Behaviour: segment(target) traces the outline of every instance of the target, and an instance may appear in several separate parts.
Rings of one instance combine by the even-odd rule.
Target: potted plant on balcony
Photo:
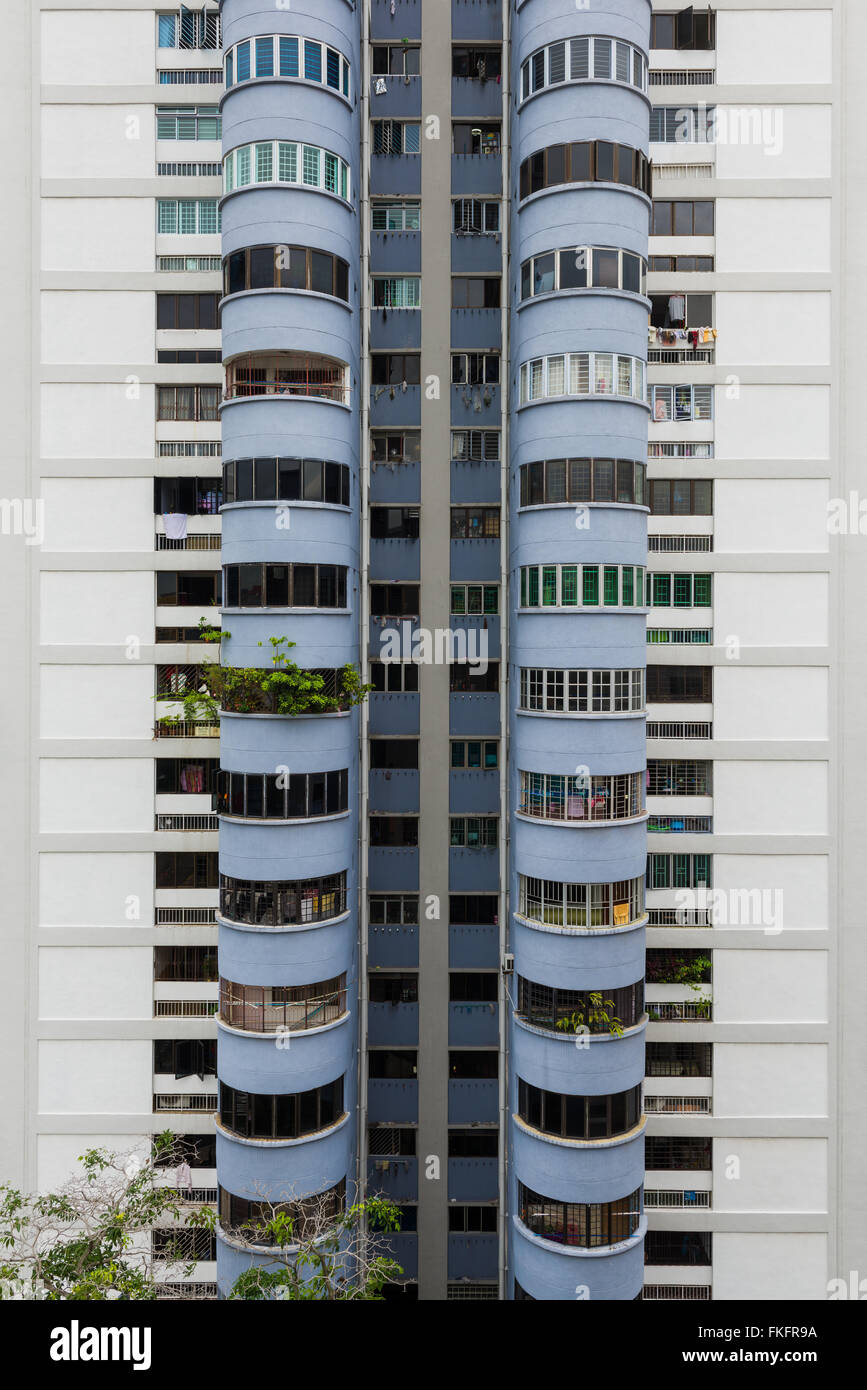
[[[614,1009],[614,1001],[610,999],[603,999],[601,992],[590,992],[587,996],[587,1007],[574,1010],[568,1016],[557,1019],[556,1028],[560,1031],[575,1034],[585,1031],[602,1033],[607,1031],[617,1037],[622,1037],[624,1030],[621,1020],[608,1011]]]

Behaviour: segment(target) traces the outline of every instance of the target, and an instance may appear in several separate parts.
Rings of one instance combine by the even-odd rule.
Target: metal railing
[[[646,736],[647,740],[656,739],[705,739],[709,740],[713,738],[713,726],[712,722],[692,721],[677,721],[671,722],[649,721],[646,726]]]
[[[679,348],[649,348],[647,357],[648,365],[667,365],[693,363],[691,364],[712,364],[715,359],[715,351],[712,345],[693,348],[689,347]]]
[[[712,1002],[701,1003],[693,1001],[648,1001],[646,1007],[650,1022],[689,1021],[708,1022],[712,1020]]]
[[[712,1207],[711,1192],[699,1190],[651,1190],[645,1189],[644,1198],[645,1209],[684,1209],[701,1208],[708,1209]]]
[[[155,926],[172,925],[182,926],[189,925],[216,925],[216,907],[156,907],[155,912]]]
[[[230,1026],[244,1031],[262,1033],[295,1032],[319,1027],[343,1017],[346,1012],[346,987],[341,987],[318,996],[276,1003],[264,1001],[265,987],[233,985],[226,981],[221,981],[220,1019]]]
[[[712,1110],[711,1098],[706,1096],[666,1096],[644,1095],[644,1109],[646,1114],[710,1114]]]
[[[710,927],[709,909],[665,908],[650,908],[648,912],[648,927]]]
[[[221,533],[191,534],[183,538],[171,538],[162,533],[155,533],[155,550],[160,551],[220,551],[222,540]]]
[[[693,629],[667,629],[647,628],[646,639],[648,645],[711,645],[713,640],[713,633],[711,628]]]
[[[179,1093],[175,1094],[159,1093],[153,1094],[153,1113],[171,1112],[182,1113],[192,1112],[216,1113],[218,1100],[216,1092],[208,1094],[199,1094]]]
[[[650,1285],[646,1284],[642,1290],[642,1301],[711,1301],[711,1285],[692,1285],[664,1284]]]
[[[684,833],[689,834],[703,834],[712,833],[713,827],[713,816],[656,816],[651,814],[647,824],[647,833],[666,834]]]
[[[155,813],[155,830],[172,832],[181,831],[217,831],[219,827],[219,816],[215,813]]]
[[[648,551],[658,553],[709,552],[713,550],[713,537],[709,535],[649,535],[648,540]]]
[[[294,368],[233,366],[228,369],[224,395],[225,400],[259,396],[299,396],[326,399],[349,405],[349,390],[344,369],[340,367],[298,367]]]
[[[155,738],[219,737],[220,727],[219,720],[180,720],[176,723],[166,723],[158,722],[154,727]]]
[[[713,163],[654,163],[653,168],[654,179],[692,179],[713,178],[715,167]]]
[[[207,1018],[215,1016],[218,1009],[218,999],[205,1000],[160,999],[154,1001],[154,1017]]]
[[[714,444],[709,441],[654,441],[648,443],[648,458],[714,458]]]
[[[710,85],[715,82],[715,70],[668,70],[650,70],[649,75],[649,86],[685,86]]]

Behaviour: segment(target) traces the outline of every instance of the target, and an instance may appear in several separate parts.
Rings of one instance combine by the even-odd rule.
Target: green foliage
[[[357,670],[348,664],[337,672],[337,689],[327,690],[325,678],[318,672],[303,669],[288,658],[288,650],[295,645],[284,636],[268,638],[272,653],[272,668],[246,667],[211,664],[202,667],[200,688],[182,696],[182,714],[175,716],[166,716],[160,721],[167,725],[219,718],[220,710],[235,713],[257,713],[290,716],[329,713],[346,710],[362,702],[373,687],[362,684]]]
[[[608,1011],[614,1009],[614,1001],[610,999],[605,1000],[600,992],[590,992],[587,996],[587,1008],[573,1011],[571,1015],[557,1020],[556,1029],[568,1033],[576,1033],[587,1028],[591,1033],[609,1032],[618,1037],[622,1036],[624,1030],[621,1020]]]

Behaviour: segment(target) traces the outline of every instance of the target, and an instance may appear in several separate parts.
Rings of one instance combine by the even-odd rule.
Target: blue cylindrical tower
[[[360,44],[359,10],[347,0],[294,0],[291,6],[262,5],[261,0],[222,0],[226,92],[222,100],[224,165],[222,326],[225,390],[222,411],[224,469],[223,544],[223,665],[270,668],[273,637],[296,644],[281,650],[301,667],[321,673],[334,706],[326,712],[280,715],[240,699],[221,718],[219,1109],[217,1155],[219,1187],[218,1286],[223,1297],[252,1257],[232,1233],[258,1216],[262,1202],[287,1203],[301,1217],[315,1205],[336,1211],[354,1196],[357,1067],[358,711],[340,707],[340,670],[358,663],[359,487],[359,390],[360,374],[358,181]],[[267,1247],[252,1258],[268,1262]]]
[[[644,981],[645,757],[646,374],[648,300],[644,294],[650,206],[648,64],[650,0],[597,0],[588,8],[570,0],[517,0],[512,36],[513,83],[510,383],[511,597],[511,948],[514,958],[510,1054],[510,1298],[627,1300],[639,1297],[643,1276],[643,1172]]]

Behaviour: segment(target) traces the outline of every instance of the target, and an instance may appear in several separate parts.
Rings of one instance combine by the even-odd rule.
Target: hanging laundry
[[[682,293],[670,296],[668,304],[668,313],[669,317],[672,322],[682,322],[685,318],[685,297]]]
[[[187,513],[164,513],[163,518],[166,538],[176,540],[184,540],[187,536]]]

